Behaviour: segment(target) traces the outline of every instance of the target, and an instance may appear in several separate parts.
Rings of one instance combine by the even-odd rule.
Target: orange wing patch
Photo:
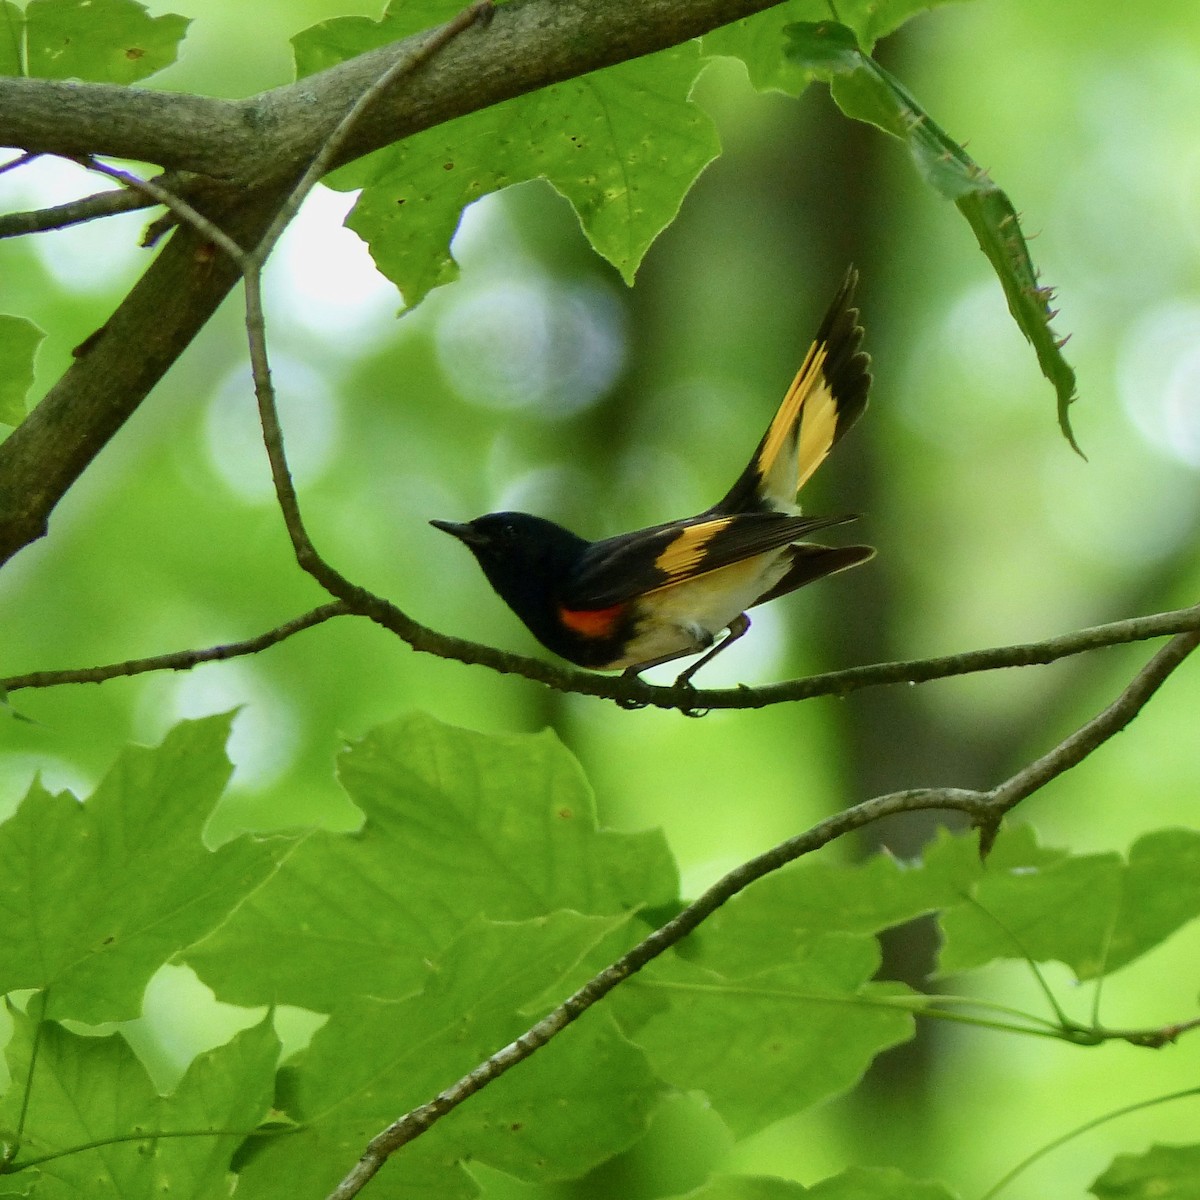
[[[694,574],[694,568],[703,560],[708,546],[716,535],[731,524],[734,518],[725,517],[685,527],[663,550],[655,561],[655,567],[664,572],[671,582]]]
[[[564,626],[585,637],[592,638],[603,638],[613,633],[626,607],[623,602],[602,609],[586,610],[574,610],[561,606],[558,610],[559,619]]]

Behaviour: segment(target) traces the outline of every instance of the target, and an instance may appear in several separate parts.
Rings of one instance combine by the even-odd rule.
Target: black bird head
[[[558,583],[568,577],[591,543],[552,521],[521,512],[500,512],[485,515],[465,523],[432,520],[429,524],[459,539],[471,550],[492,586],[536,636],[544,639],[558,629],[556,610]]]

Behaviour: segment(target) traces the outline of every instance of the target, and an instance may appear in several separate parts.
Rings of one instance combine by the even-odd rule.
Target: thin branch
[[[191,1139],[235,1137],[244,1140],[258,1136],[265,1136],[261,1129],[210,1129],[170,1130],[151,1129],[125,1134],[115,1134],[19,1161],[14,1160],[8,1173],[13,1174],[32,1169],[53,1161],[92,1150],[130,1143],[151,1142],[168,1139]],[[271,1129],[270,1136],[286,1135],[291,1129]]]
[[[12,676],[0,681],[0,689],[7,693],[29,688],[45,688],[65,684],[100,683],[110,679],[137,675],[164,670],[180,671],[192,669],[200,663],[224,660],[258,653],[298,633],[316,626],[336,617],[350,614],[350,609],[342,602],[335,599],[253,638],[200,649],[191,649],[88,668],[35,672]]]
[[[981,1200],[992,1200],[1018,1176],[1040,1159],[1074,1139],[1110,1121],[1141,1110],[1179,1099],[1200,1096],[1200,1087],[1192,1087],[1180,1091],[1127,1105],[1092,1119],[1047,1143],[1028,1156],[1007,1173],[985,1193]]]
[[[124,189],[106,191],[58,205],[31,211],[0,214],[0,239],[22,236],[27,234],[62,229],[77,224],[151,206],[153,201]]]
[[[247,259],[245,252],[225,231],[203,215],[185,199],[156,181],[143,179],[132,173],[106,164],[91,156],[83,156],[76,160],[88,169],[104,175],[119,182],[132,193],[137,194],[148,202],[165,206],[179,219],[189,224],[228,255],[240,269],[244,270]]]
[[[598,974],[521,1035],[428,1102],[408,1112],[371,1140],[358,1162],[330,1194],[327,1200],[349,1200],[360,1192],[394,1152],[415,1139],[475,1093],[544,1046],[613,989],[697,928],[704,920],[750,884],[798,858],[816,850],[848,832],[895,813],[934,809],[958,810],[978,819],[986,813],[986,793],[947,788],[908,790],[873,798],[828,819],[735,868],[647,938]]]
[[[414,650],[470,665],[480,665],[504,674],[516,674],[561,692],[640,703],[664,709],[701,707],[728,710],[755,708],[907,682],[915,683],[992,670],[1052,662],[1095,649],[1139,641],[1200,627],[1200,609],[1192,608],[1133,618],[1021,645],[978,650],[958,655],[854,667],[757,689],[746,688],[699,690],[681,695],[677,689],[565,667],[442,634],[413,620],[390,602],[347,581],[322,562],[320,581],[341,580],[340,586],[330,589],[338,599],[314,611],[366,617],[396,635]],[[187,650],[102,667],[26,673],[0,680],[6,691],[87,682],[166,669],[183,670],[200,662],[257,652],[255,638],[231,645],[232,654],[221,654],[208,650]]]
[[[18,155],[12,159],[0,165],[0,175],[4,174],[27,165],[40,156],[35,152],[26,152]]]
[[[348,607],[393,632],[415,650],[471,665],[481,665],[503,674],[516,674],[559,691],[666,709],[742,710],[804,700],[826,695],[843,695],[870,687],[920,682],[1011,667],[1049,663],[1091,650],[1200,629],[1200,606],[1128,619],[1052,637],[1039,642],[979,650],[935,658],[859,666],[759,688],[693,689],[658,686],[625,675],[607,676],[502,651],[486,645],[442,634],[414,620],[392,603],[339,577],[330,567],[312,571],[313,575]]]
[[[992,814],[983,831],[985,853],[995,836],[1002,818],[1011,808],[1058,776],[1080,763],[1094,750],[1129,724],[1171,674],[1200,644],[1200,632],[1194,631],[1177,635],[1154,655],[1112,704],[1049,752],[1020,771],[993,793]]]
[[[370,1141],[359,1161],[330,1194],[327,1200],[352,1200],[394,1152],[416,1138],[475,1093],[541,1048],[613,989],[697,928],[707,917],[756,880],[854,830],[893,814],[936,809],[964,812],[982,832],[980,851],[1000,820],[1017,802],[1077,763],[1126,726],[1167,677],[1200,642],[1200,633],[1180,636],[1158,652],[1112,704],[1047,754],[988,792],[943,787],[915,789],[875,797],[831,817],[734,869],[647,938],[599,973],[520,1036],[429,1101],[403,1115]],[[1057,770],[1044,767],[1051,761]]]
[[[244,275],[247,332],[250,358],[263,435],[278,500],[299,565],[334,595],[343,597],[353,585],[320,558],[302,521],[299,503],[285,455],[274,390],[271,382],[261,290],[261,271],[267,257],[313,187],[327,171],[361,119],[396,82],[425,64],[468,29],[490,21],[494,10],[492,0],[476,0],[420,44],[391,63],[349,106],[282,205],[249,259],[239,263]]]

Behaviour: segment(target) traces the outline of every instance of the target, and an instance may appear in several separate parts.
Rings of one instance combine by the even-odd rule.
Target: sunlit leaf
[[[616,999],[616,1008],[657,1071],[679,1090],[700,1090],[737,1136],[743,1136],[853,1086],[878,1052],[912,1036],[912,1015],[889,1003],[908,992],[900,985],[870,983],[880,964],[876,939],[835,934],[814,937],[776,953],[773,967],[755,951],[737,952],[732,933],[723,943],[729,953],[705,952],[701,966],[677,956],[654,961]]]
[[[1014,208],[1008,197],[953,139],[940,129],[904,87],[860,49],[852,29],[832,22],[794,24],[787,28],[789,58],[803,71],[829,82],[834,99],[848,116],[872,124],[904,142],[920,174],[939,195],[952,201],[964,215],[1001,283],[1011,315],[1035,351],[1043,374],[1056,388],[1059,426],[1073,448],[1078,449],[1069,422],[1069,407],[1075,398],[1075,374],[1061,354],[1061,342],[1051,328],[1050,290],[1041,286]]]
[[[1200,1200],[1200,1145],[1180,1146],[1157,1145],[1140,1155],[1119,1155],[1088,1190],[1100,1200]]]
[[[0,992],[23,988],[50,989],[47,1014],[96,1023],[139,1016],[143,990],[151,975],[173,955],[218,924],[271,871],[293,841],[239,837],[212,852],[203,845],[201,833],[231,771],[223,749],[230,718],[223,716],[178,725],[157,749],[127,748],[85,805],[69,793],[51,794],[35,782],[15,814],[0,826]]]
[[[37,325],[22,316],[0,315],[0,423],[16,425],[25,417],[26,399],[34,378],[34,364],[38,348],[45,334]]]
[[[807,1193],[808,1200],[956,1200],[955,1196],[940,1184],[911,1178],[896,1168],[874,1168],[852,1167],[841,1174],[824,1180],[812,1186]]]
[[[34,77],[128,84],[141,80],[173,63],[190,20],[175,13],[154,17],[137,0],[29,0],[26,10],[27,72]]]
[[[620,834],[596,830],[593,797],[578,764],[552,734],[499,736],[453,728],[419,713],[375,730],[342,755],[340,779],[365,816],[364,828],[353,834],[316,832],[221,929],[185,957],[223,999],[245,1004],[288,1002],[327,1012],[352,991],[390,998],[406,995],[424,979],[427,959],[442,951],[474,917],[520,921],[564,909],[600,915],[623,914],[671,901],[677,888],[673,864],[660,834]],[[265,943],[275,946],[270,957],[258,952]]]
[[[366,186],[347,223],[367,241],[379,269],[397,284],[409,305],[457,275],[449,246],[464,207],[482,196],[515,183],[543,178],[570,201],[592,246],[631,282],[646,250],[675,215],[698,173],[720,152],[716,132],[708,116],[688,99],[703,60],[691,43],[540,90],[415,135],[369,159],[369,175],[356,168],[333,178],[344,186]],[[393,4],[379,24],[348,17],[319,25],[294,38],[299,75],[431,24],[431,7]],[[440,18],[458,10],[454,4]]]
[[[0,1104],[4,1122],[14,1126],[23,1119],[23,1135],[16,1163],[55,1155],[37,1166],[45,1181],[36,1194],[86,1197],[90,1200],[149,1200],[167,1194],[186,1195],[191,1200],[226,1200],[231,1155],[270,1109],[279,1043],[268,1020],[238,1034],[229,1043],[196,1058],[171,1096],[160,1096],[124,1036],[82,1037],[51,1021],[37,1024],[13,1009],[15,1032],[6,1054],[14,1084]],[[177,1131],[195,1135],[182,1137],[156,1136]],[[74,1148],[108,1142],[76,1153]]]
[[[399,1002],[361,998],[337,1009],[290,1071],[280,1102],[301,1130],[263,1145],[246,1163],[242,1184],[256,1200],[318,1200],[353,1165],[368,1140],[404,1112],[427,1101],[521,1034],[534,1019],[525,1011],[575,963],[606,938],[621,918],[560,913],[543,919],[502,925],[473,921],[445,952],[426,964],[424,988]],[[388,1164],[388,1196],[467,1197],[475,1193],[459,1162],[471,1158],[533,1182],[573,1178],[628,1146],[641,1134],[664,1089],[641,1055],[602,1012],[595,1012],[482,1091]]]
[[[674,1198],[674,1200],[802,1200],[810,1194],[807,1188],[796,1182],[765,1176],[721,1176],[710,1180],[700,1187],[683,1195]]]
[[[940,969],[946,973],[978,966],[995,958],[1030,957],[1038,961],[1059,960],[1071,967],[1080,979],[1093,978],[1116,970],[1142,955],[1200,913],[1200,833],[1179,829],[1149,833],[1132,846],[1127,863],[1115,854],[1064,857],[1050,864],[987,873],[974,888],[974,903],[954,907],[941,918],[945,939],[940,961]]]

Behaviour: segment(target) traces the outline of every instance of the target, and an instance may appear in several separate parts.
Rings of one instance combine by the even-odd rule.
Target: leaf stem
[[[108,1146],[133,1142],[142,1142],[173,1138],[236,1137],[243,1139],[258,1136],[272,1136],[299,1131],[300,1126],[285,1125],[265,1131],[260,1129],[214,1129],[145,1131],[114,1135],[79,1144],[12,1164],[9,1174],[36,1167],[57,1159]]]
[[[1131,1113],[1179,1099],[1200,1096],[1200,1086],[1130,1104],[1092,1119],[1044,1145],[1020,1162],[982,1195],[979,1200],[992,1200],[1017,1177],[1042,1158],[1076,1138],[1106,1123]]]

